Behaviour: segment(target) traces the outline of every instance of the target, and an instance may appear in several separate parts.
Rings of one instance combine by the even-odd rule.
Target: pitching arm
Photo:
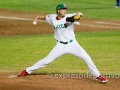
[[[46,20],[46,16],[38,16],[33,19],[33,24],[36,25],[38,20]]]
[[[32,21],[42,20],[46,20],[46,17],[45,19],[46,16],[38,16]]]

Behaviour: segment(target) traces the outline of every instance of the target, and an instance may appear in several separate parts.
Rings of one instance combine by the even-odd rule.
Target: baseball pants
[[[38,69],[42,68],[46,66],[59,57],[66,54],[71,54],[81,59],[87,64],[88,68],[90,71],[94,76],[94,77],[98,77],[100,74],[98,70],[92,61],[90,57],[86,52],[78,43],[76,40],[73,40],[73,42],[66,44],[65,44],[58,42],[57,43],[50,53],[44,58],[40,60],[32,66],[27,68],[26,71],[30,74],[34,71]]]

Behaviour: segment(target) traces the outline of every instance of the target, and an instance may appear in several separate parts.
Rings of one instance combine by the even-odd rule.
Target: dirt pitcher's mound
[[[0,77],[0,90],[119,90],[120,80],[120,79],[114,78],[115,79],[111,78],[108,78],[109,82],[105,84],[100,83],[99,81],[93,80],[93,78],[69,78],[53,77],[55,76],[51,77],[47,77],[46,75],[29,75],[25,77],[15,77],[15,75],[5,74],[1,74]]]

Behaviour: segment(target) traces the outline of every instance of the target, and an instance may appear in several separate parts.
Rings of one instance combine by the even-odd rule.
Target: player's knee
[[[88,55],[84,55],[81,57],[79,58],[82,59],[84,61],[92,60],[90,59],[92,58]]]

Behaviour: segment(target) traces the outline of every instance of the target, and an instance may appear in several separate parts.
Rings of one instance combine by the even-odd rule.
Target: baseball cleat
[[[108,81],[105,77],[101,76],[97,77],[96,80],[98,80],[102,83],[106,83]]]
[[[21,72],[16,76],[21,77],[28,75],[29,74],[25,71],[27,70],[25,70]]]

